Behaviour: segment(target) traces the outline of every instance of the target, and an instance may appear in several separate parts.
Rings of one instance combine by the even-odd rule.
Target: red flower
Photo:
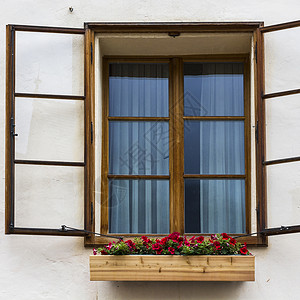
[[[103,255],[107,255],[108,253],[104,250],[102,250],[101,253]]]
[[[223,239],[228,240],[230,237],[226,234],[228,233],[223,233],[221,234],[223,238]]]
[[[200,237],[196,238],[197,243],[201,243],[200,244],[204,241],[204,237],[202,236],[198,236]]]
[[[105,247],[109,250],[113,247],[111,246],[113,246],[111,242]]]
[[[97,255],[97,251],[94,247],[93,249],[93,254],[96,255]]]
[[[173,247],[169,247],[168,250],[172,255],[175,254],[175,249]]]
[[[245,245],[244,248],[243,246],[240,250],[240,252],[242,255],[246,255],[248,252],[247,248],[246,247]]]
[[[194,243],[196,238],[195,237],[194,235],[193,237],[192,237],[189,239],[190,243]]]
[[[229,244],[233,246],[236,244],[236,240],[232,238],[230,238]]]
[[[157,250],[156,253],[158,255],[160,255],[162,253],[163,249],[159,249],[161,250]]]
[[[216,241],[213,243],[216,249],[217,250],[221,249],[220,242],[218,241]]]
[[[158,242],[152,245],[152,249],[155,251],[159,251],[163,249],[162,248],[161,246]]]
[[[128,246],[130,249],[131,250],[135,250],[136,249],[135,244],[132,240],[128,240],[124,242],[128,245]]]
[[[144,244],[149,243],[151,243],[151,240],[146,236],[142,236],[141,239],[143,240]]]
[[[190,244],[187,240],[186,235],[184,238],[184,243],[186,246],[190,246]]]
[[[212,234],[211,237],[212,240],[216,240],[217,238],[216,234]]]
[[[161,239],[160,244],[164,246],[167,242],[168,241],[168,237],[165,237]]]
[[[171,233],[168,237],[168,238],[174,242],[178,242],[177,243],[184,240],[182,239],[184,238],[180,237],[180,233],[176,232]]]

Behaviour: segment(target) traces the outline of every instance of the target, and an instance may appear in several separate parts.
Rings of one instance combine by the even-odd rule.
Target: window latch
[[[11,128],[10,132],[13,137],[18,136],[17,132],[16,134],[15,131],[15,126],[17,125],[14,124],[14,120],[15,119],[11,118]]]

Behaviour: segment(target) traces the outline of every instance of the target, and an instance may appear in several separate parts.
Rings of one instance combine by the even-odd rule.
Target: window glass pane
[[[169,68],[168,64],[148,63],[111,63],[109,67],[109,115],[112,116],[158,117],[168,117],[168,95],[169,85],[168,80],[169,72]]]
[[[18,135],[15,139],[16,151],[16,159],[35,160],[75,161],[80,162],[84,162],[84,101],[78,100],[68,100],[42,99],[16,98],[15,103],[15,120],[16,126],[15,130]]]
[[[300,140],[299,136],[300,130],[300,94],[296,94],[278,98],[267,99],[265,102],[266,112],[266,160],[272,160],[293,157],[300,156]]]
[[[84,168],[80,167],[41,166],[31,165],[15,165],[15,227],[44,228],[60,229],[62,224],[77,228],[83,228],[84,224]]]
[[[76,34],[65,34],[33,32],[20,32],[16,31],[16,92],[23,93],[48,94],[73,95],[84,95],[84,35]]]
[[[127,174],[150,175],[169,175],[169,127],[168,122],[142,122],[110,121],[109,126],[109,174]]]
[[[142,233],[147,234],[154,233],[164,234],[169,233],[169,180],[109,180],[109,233]]]
[[[193,62],[184,64],[184,116],[244,116],[244,88],[243,63],[201,63]]]
[[[264,71],[265,73],[265,94],[289,90],[300,88],[300,67],[299,69],[300,61],[300,27],[266,33],[263,35],[264,39],[265,67]]]
[[[294,225],[298,225],[300,218],[300,201],[299,194],[300,188],[299,184],[300,180],[300,162],[289,163],[267,166],[267,181],[266,188],[267,186],[268,204],[267,214],[269,228],[276,227]]]
[[[245,212],[245,180],[230,180],[186,179],[185,182],[185,233],[220,233],[224,232],[231,233],[245,233],[246,229],[245,228],[246,219]]]
[[[187,120],[184,124],[184,148],[185,174],[245,174],[244,134],[244,121],[195,121]]]

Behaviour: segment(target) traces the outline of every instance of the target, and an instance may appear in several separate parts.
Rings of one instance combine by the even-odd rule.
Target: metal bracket
[[[15,126],[17,125],[14,124],[14,120],[15,119],[11,118],[11,128],[10,132],[13,137],[18,136],[17,132],[16,134],[15,131]]]

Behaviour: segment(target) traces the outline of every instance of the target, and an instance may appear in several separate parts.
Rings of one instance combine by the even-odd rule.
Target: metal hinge
[[[94,135],[93,132],[93,122],[91,122],[91,144],[93,144],[93,138],[94,140],[93,135]]]
[[[91,202],[91,226],[93,223],[94,211],[93,206],[93,202]]]
[[[254,54],[255,56],[255,60],[257,64],[257,43],[256,41]]]
[[[15,119],[11,118],[11,128],[10,132],[13,137],[17,136],[19,135],[15,133],[15,126],[17,125],[14,124],[14,120]]]
[[[255,135],[256,143],[258,143],[258,121],[256,121],[255,131]]]

